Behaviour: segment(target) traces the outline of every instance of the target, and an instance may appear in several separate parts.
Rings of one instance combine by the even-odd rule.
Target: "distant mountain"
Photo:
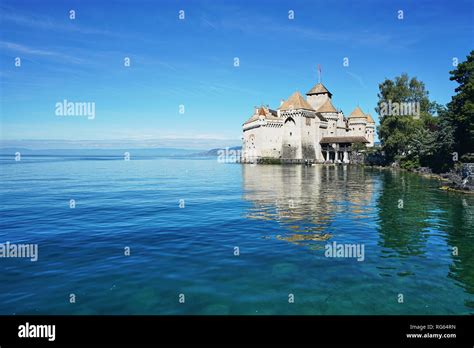
[[[120,149],[44,149],[32,150],[32,149],[16,147],[0,148],[0,155],[7,156],[14,156],[18,151],[23,156],[54,156],[75,157],[79,156],[104,157],[123,157],[125,152],[130,153],[130,156],[145,157],[215,157],[219,155],[219,150],[228,151],[232,150],[236,151],[241,150],[241,146],[233,146],[235,147],[220,148],[216,148],[206,151],[196,152],[199,150],[193,149],[165,148],[142,148]]]
[[[243,148],[240,146],[233,146],[235,147],[219,148],[215,148],[208,151],[200,152],[192,154],[191,155],[191,156],[196,157],[216,157],[219,155],[219,151],[228,151],[232,150],[237,151],[239,151]]]
[[[197,150],[193,149],[165,148],[142,148],[120,149],[41,149],[35,150],[23,148],[8,147],[10,148],[0,148],[0,155],[9,155],[14,156],[16,152],[20,152],[21,155],[40,156],[123,156],[125,152],[129,152],[131,156],[166,157],[171,156],[187,156],[195,154]]]

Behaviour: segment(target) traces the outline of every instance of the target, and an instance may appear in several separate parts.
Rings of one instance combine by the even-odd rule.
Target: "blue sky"
[[[241,125],[253,113],[253,107],[262,103],[276,109],[281,101],[297,90],[305,94],[317,81],[317,64],[322,65],[322,81],[333,94],[334,104],[348,115],[357,104],[379,121],[375,111],[379,82],[405,72],[424,81],[432,99],[442,104],[449,102],[457,84],[448,80],[454,56],[463,61],[474,45],[474,6],[472,1],[449,0],[429,1],[318,1],[314,0],[208,1],[201,0],[157,1],[129,0],[101,1],[1,0],[0,68],[1,108],[1,145],[19,145],[63,148],[72,146],[111,147],[123,145],[140,147],[149,146],[197,147],[202,148],[240,144]],[[90,121],[85,117],[59,117],[55,115],[55,103],[65,100],[76,102],[95,102],[96,118]],[[70,9],[76,10],[76,20],[69,20]],[[131,67],[124,67],[124,57],[131,58]],[[185,10],[185,20],[178,20],[179,10]],[[21,57],[21,67],[15,67],[15,57]],[[404,20],[397,19],[398,9],[403,11]],[[234,67],[234,57],[239,57],[240,67]],[[349,67],[342,66],[344,57],[349,58]],[[294,10],[294,20],[287,18],[290,10]],[[179,114],[179,105],[184,105],[184,114]]]

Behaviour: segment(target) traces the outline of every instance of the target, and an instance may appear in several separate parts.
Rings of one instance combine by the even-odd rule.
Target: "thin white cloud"
[[[358,75],[348,71],[345,72],[359,83],[361,87],[365,89],[366,87],[366,86],[361,76]]]
[[[18,54],[22,54],[34,56],[43,56],[52,58],[56,58],[64,60],[65,59],[71,62],[76,63],[80,63],[84,62],[81,59],[58,52],[49,50],[39,49],[24,45],[16,43],[5,41],[0,41],[0,48],[14,52]]]
[[[44,56],[53,56],[57,55],[57,53],[52,51],[41,50],[28,47],[23,45],[10,42],[2,41],[0,41],[0,48],[1,48],[21,53]]]
[[[273,18],[269,16],[265,16],[259,13],[257,17],[251,14],[247,14],[240,16],[235,16],[231,18],[227,18],[216,25],[220,28],[228,30],[239,31],[251,35],[275,35],[275,37],[280,37],[286,35],[296,38],[326,42],[331,42],[347,44],[358,44],[371,46],[390,45],[398,43],[391,34],[377,32],[367,31],[321,29],[314,26],[301,26],[295,21],[277,21]]]
[[[50,18],[46,17],[32,16],[29,17],[12,13],[7,12],[2,14],[1,20],[16,24],[17,25],[32,27],[36,29],[52,30],[65,31],[70,31],[85,34],[100,35],[117,36],[117,33],[106,30],[97,29],[83,26],[84,25],[78,26],[72,24],[68,25],[62,24],[57,22],[53,22]]]
[[[203,16],[202,18],[202,22],[208,26],[216,30],[217,30],[217,29],[216,25],[211,22],[210,21],[206,19],[207,18]]]
[[[8,22],[15,25],[32,28],[36,30],[40,30],[66,32],[88,35],[101,36],[120,39],[132,39],[135,41],[139,41],[154,44],[167,42],[165,40],[159,39],[155,36],[152,38],[146,38],[142,35],[132,35],[134,34],[96,28],[88,26],[75,24],[74,21],[69,21],[72,23],[53,21],[50,17],[33,15],[30,16],[15,14],[12,9],[5,9],[0,7],[0,11],[2,11],[0,18],[0,22]],[[91,38],[83,38],[89,40]]]

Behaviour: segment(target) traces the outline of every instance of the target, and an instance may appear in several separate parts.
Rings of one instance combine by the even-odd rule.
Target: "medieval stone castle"
[[[353,145],[357,143],[372,147],[374,142],[375,123],[370,114],[366,114],[357,106],[346,119],[342,111],[335,108],[332,102],[332,95],[323,84],[317,83],[306,95],[306,99],[298,92],[293,93],[286,101],[282,101],[278,110],[273,110],[265,106],[255,108],[255,112],[243,125],[242,161],[256,163],[266,159],[277,159],[284,163],[347,163],[351,162]]]

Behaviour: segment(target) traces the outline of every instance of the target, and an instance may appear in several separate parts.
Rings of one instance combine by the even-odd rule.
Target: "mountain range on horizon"
[[[213,157],[218,155],[218,151],[226,149],[231,150],[240,150],[242,146],[233,146],[235,147],[215,148],[208,150],[172,148],[136,148],[128,149],[124,148],[110,149],[39,149],[35,150],[27,148],[17,147],[10,147],[0,148],[0,156],[14,156],[18,151],[21,155],[34,156],[96,156],[121,157],[128,152],[132,158],[136,156],[141,157]]]

